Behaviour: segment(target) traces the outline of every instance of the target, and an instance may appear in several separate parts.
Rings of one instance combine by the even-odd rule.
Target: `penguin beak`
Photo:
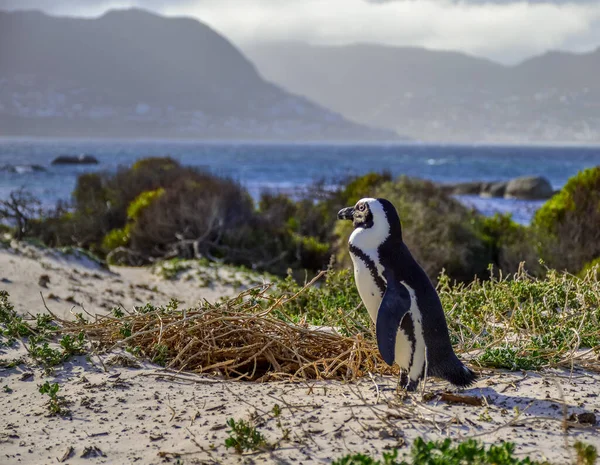
[[[354,207],[347,207],[342,209],[338,212],[338,219],[343,220],[353,220]]]

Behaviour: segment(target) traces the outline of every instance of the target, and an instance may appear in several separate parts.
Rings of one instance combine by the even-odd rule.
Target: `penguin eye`
[[[358,210],[362,212],[363,211],[365,210],[365,205],[366,204],[362,203],[358,205]]]

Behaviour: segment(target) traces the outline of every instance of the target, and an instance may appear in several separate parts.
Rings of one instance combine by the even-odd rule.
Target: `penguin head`
[[[396,210],[392,203],[385,199],[379,198],[363,198],[357,202],[354,207],[348,207],[343,209],[338,212],[338,218],[344,220],[351,220],[355,229],[349,241],[356,245],[363,244],[365,248],[378,246],[386,240],[389,236],[401,240],[402,236],[401,231],[400,219]]]

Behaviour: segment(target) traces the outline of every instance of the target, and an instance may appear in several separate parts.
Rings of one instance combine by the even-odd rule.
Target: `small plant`
[[[281,414],[281,407],[278,405],[280,404],[275,404],[272,411],[273,414],[276,418],[280,416]]]
[[[583,443],[579,441],[574,445],[576,451],[577,459],[577,465],[595,465],[598,457],[598,453],[596,448],[592,445]]]
[[[30,337],[30,348],[29,350],[30,356],[42,364],[47,369],[55,366],[61,363],[64,359],[63,353],[60,350],[51,348],[48,342],[43,342],[40,346],[39,344],[40,340],[34,337]]]
[[[125,338],[129,337],[132,335],[131,324],[130,322],[124,322],[122,326],[119,328],[119,332],[122,337]]]
[[[485,422],[492,422],[493,420],[489,412],[488,408],[485,408],[485,410],[479,414],[479,420]]]
[[[539,369],[543,363],[534,351],[523,355],[519,354],[515,348],[509,347],[492,347],[487,349],[478,357],[477,362],[482,366],[500,368],[505,368],[513,371],[520,370],[532,370]]]
[[[21,317],[17,314],[9,300],[9,295],[5,290],[0,290],[0,336],[8,338],[4,345],[12,345],[16,339],[28,336],[34,333],[29,324]]]
[[[263,435],[253,426],[249,423],[243,420],[235,421],[232,417],[226,422],[230,429],[226,432],[230,435],[225,441],[226,448],[234,448],[236,452],[240,454],[246,451],[255,451],[266,446],[266,441]]]
[[[9,385],[4,385],[3,388],[3,392],[10,394],[13,392],[13,389],[8,386]]]
[[[376,460],[364,454],[349,455],[335,461],[331,465],[548,465],[548,462],[539,462],[533,461],[528,457],[521,459],[514,457],[514,444],[505,442],[487,447],[471,439],[454,446],[451,440],[425,442],[422,438],[417,438],[411,448],[409,461],[403,460],[398,462],[398,450],[383,454],[383,461]]]
[[[79,313],[75,313],[75,319],[78,324],[84,325],[88,323],[88,321],[83,315],[81,312],[77,312]],[[68,300],[68,299],[69,298],[65,299]]]
[[[25,360],[21,358],[17,358],[13,359],[0,359],[0,368],[14,368],[20,365],[25,363]]]
[[[191,265],[187,261],[180,259],[176,258],[174,259],[168,260],[161,263],[157,266],[157,274],[164,279],[169,280],[173,280],[178,279],[179,275],[191,269]]]
[[[165,366],[169,358],[169,347],[163,344],[156,344],[153,349],[154,353],[152,357],[151,361],[161,366]]]
[[[57,395],[60,388],[58,383],[54,383],[50,384],[48,380],[43,384],[38,386],[39,391],[42,395],[45,394],[49,396],[48,409],[52,415],[65,415],[69,413],[69,411],[63,407],[65,403],[64,398]]]
[[[122,309],[118,307],[114,307],[111,311],[114,317],[117,318],[122,318],[124,315],[124,313]]]
[[[346,456],[333,462],[332,465],[409,465],[405,462],[397,462],[398,451],[394,450],[393,452],[383,453],[383,461],[376,460],[369,456],[361,453]]]
[[[54,320],[51,315],[45,314],[38,314],[36,317],[36,325],[35,329],[38,334],[45,334],[52,331],[56,330],[56,325],[54,324]]]
[[[64,356],[68,357],[72,355],[80,355],[84,353],[85,337],[84,333],[80,332],[76,338],[70,335],[66,335],[61,338],[60,344],[64,351]]]

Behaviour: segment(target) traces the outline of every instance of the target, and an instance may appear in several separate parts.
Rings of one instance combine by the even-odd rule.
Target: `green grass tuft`
[[[249,423],[243,420],[239,420],[236,422],[232,417],[226,422],[230,429],[226,432],[229,434],[225,441],[226,448],[234,448],[236,452],[241,454],[245,451],[255,451],[266,446],[266,441],[263,435],[253,426]]]

